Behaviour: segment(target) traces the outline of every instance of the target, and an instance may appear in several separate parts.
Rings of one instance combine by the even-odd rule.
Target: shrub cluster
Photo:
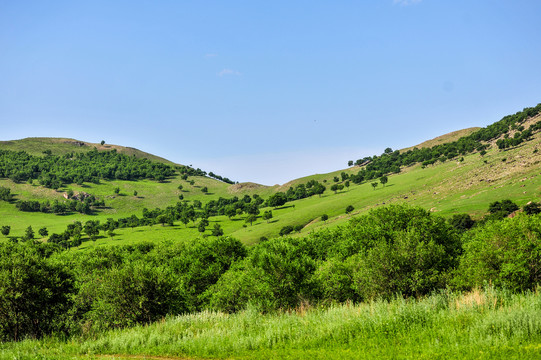
[[[97,248],[82,252],[64,251],[56,244],[38,244],[31,241],[18,244],[0,243],[0,339],[15,340],[58,332],[70,334],[87,333],[151,322],[167,316],[208,309],[234,312],[249,307],[265,311],[294,308],[305,302],[324,304],[350,301],[359,302],[377,298],[418,297],[446,288],[463,290],[481,286],[486,282],[518,292],[535,289],[541,281],[541,214],[519,214],[513,218],[486,221],[469,230],[458,231],[444,219],[425,210],[403,206],[390,206],[376,209],[337,228],[324,230],[305,237],[281,237],[265,241],[248,249],[239,241],[229,237],[204,238],[198,241]],[[83,227],[79,224],[70,230],[79,233]],[[84,229],[90,233],[94,224],[85,224]]]

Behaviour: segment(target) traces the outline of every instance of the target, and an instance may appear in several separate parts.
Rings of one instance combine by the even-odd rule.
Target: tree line
[[[42,157],[30,155],[23,151],[16,152],[4,150],[0,150],[0,178],[8,178],[16,182],[21,182],[37,180],[43,186],[57,190],[65,184],[76,183],[80,185],[86,182],[99,183],[100,179],[113,180],[131,180],[150,179],[162,181],[168,177],[173,176],[175,172],[174,168],[169,165],[119,153],[115,150],[107,151],[99,151],[94,149],[84,153],[68,153],[61,156],[53,155],[49,152]]]

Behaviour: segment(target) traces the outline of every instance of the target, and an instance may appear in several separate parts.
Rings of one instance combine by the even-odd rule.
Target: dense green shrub
[[[244,299],[258,304],[262,310],[269,310],[295,307],[304,299],[308,299],[311,291],[310,278],[315,269],[315,262],[306,249],[307,243],[305,239],[285,238],[278,238],[256,245],[241,265],[232,270],[219,280],[217,284],[209,291],[212,295],[210,302],[216,309],[229,311],[238,309],[248,304],[240,304],[238,299]],[[239,278],[235,284],[233,278]]]
[[[169,314],[179,314],[187,311],[185,297],[174,276],[168,268],[164,266],[157,267],[142,261],[132,262],[103,271],[94,273],[91,279],[83,284],[76,298],[77,311],[83,311],[81,322],[84,331],[93,330],[102,330],[152,322],[164,317]]]
[[[46,256],[50,254],[50,247],[40,247],[30,243],[22,244],[0,243],[0,340],[18,340],[28,337],[36,338],[51,333],[64,331],[66,327],[66,319],[65,315],[70,306],[70,297],[74,291],[73,278],[65,268],[52,263]]]
[[[541,215],[528,216],[520,214],[515,217],[499,221],[489,222],[463,234],[464,254],[461,259],[459,269],[454,280],[457,287],[466,289],[481,285],[485,282],[490,282],[497,286],[502,286],[515,291],[521,291],[533,288],[541,282]]]

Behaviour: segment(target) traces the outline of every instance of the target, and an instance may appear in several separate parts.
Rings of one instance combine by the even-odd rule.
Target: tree
[[[225,233],[224,232],[220,225],[216,223],[215,225],[214,223],[214,227],[212,231],[212,235],[215,236],[221,236]]]
[[[166,215],[164,214],[159,215],[157,218],[156,217],[157,222],[161,224],[163,227],[164,225],[168,220]]]
[[[448,220],[449,224],[459,231],[462,232],[471,229],[475,223],[475,221],[471,218],[469,214],[454,214],[453,217]]]
[[[180,183],[177,188],[178,188],[179,191],[182,191],[183,187],[182,183],[181,185]]]
[[[262,217],[262,218],[264,218],[262,219],[267,221],[268,224],[269,222],[269,221],[273,216],[272,211],[270,210],[267,211],[265,211]]]
[[[1,227],[1,231],[2,235],[7,236],[9,235],[10,231],[10,226],[9,226],[6,225]]]
[[[289,225],[282,227],[279,233],[280,236],[284,236],[289,234],[294,231],[294,230],[293,226]]]
[[[272,207],[276,208],[280,206],[283,206],[287,201],[287,196],[285,193],[281,192],[277,192],[269,197],[267,201],[267,204]]]
[[[337,193],[338,189],[338,184],[333,184],[330,188],[332,192],[333,190],[335,194]]]
[[[231,205],[227,205],[224,210],[224,215],[225,215],[230,219],[236,215],[236,208],[233,206],[235,205],[229,204]]]
[[[99,143],[103,146],[105,143],[105,141],[103,140]]]
[[[379,180],[380,180],[380,182],[383,186],[384,188],[385,186],[385,185],[388,181],[388,177],[386,176],[381,176]]]
[[[136,198],[138,194],[138,193],[135,189],[134,191],[133,194]]]
[[[183,194],[181,194],[178,196],[179,200],[183,200],[184,198]]]
[[[34,239],[34,232],[31,226],[28,226],[25,231],[25,234],[24,239],[26,240],[30,240]]]
[[[532,215],[536,214],[541,213],[541,203],[531,202],[530,202],[523,207],[524,212],[528,215]]]
[[[70,300],[75,291],[73,286],[74,280],[70,272],[61,265],[48,261],[37,246],[24,246],[2,243],[0,249],[0,337],[2,341],[9,340],[17,341],[26,338],[38,338],[54,332],[62,332],[64,323],[62,319],[69,311],[71,307]]]
[[[245,221],[246,223],[250,223],[251,227],[253,224],[253,223],[257,218],[257,216],[253,214],[249,214],[246,218]]]
[[[199,223],[198,228],[198,230],[200,233],[204,233],[206,229],[206,224],[203,220]]]
[[[114,193],[118,195],[120,193],[120,189],[121,188],[117,187],[114,189]]]
[[[354,209],[355,208],[351,205],[348,205],[346,208],[345,213],[346,211],[346,215],[347,214],[351,213]]]
[[[350,185],[350,181],[348,179],[347,182],[346,180],[344,184],[345,186],[345,187],[349,189]]]
[[[327,218],[329,218],[327,214],[323,214],[321,217],[321,220],[325,222],[329,219]]]
[[[48,236],[48,231],[46,227],[41,227],[43,228],[40,228],[38,232],[41,237],[45,237]]]
[[[84,232],[89,236],[92,241],[95,241],[98,234],[99,235],[100,230],[99,221],[88,220],[85,224],[84,227]]]
[[[354,161],[353,160],[349,160],[348,162],[348,166],[350,167],[354,165]]]
[[[208,186],[207,188],[206,186],[202,188],[201,191],[206,194],[208,193]]]
[[[372,182],[371,184],[374,190],[375,190],[378,185],[378,182]]]

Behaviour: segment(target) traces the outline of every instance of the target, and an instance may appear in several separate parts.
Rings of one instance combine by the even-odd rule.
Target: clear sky
[[[237,1],[100,1],[0,1],[0,141],[30,137],[65,137],[130,146],[239,181],[253,181],[272,186],[301,176],[347,168],[347,161],[381,153],[386,147],[400,149],[455,130],[475,126],[485,126],[508,114],[541,103],[541,0],[477,0]]]

